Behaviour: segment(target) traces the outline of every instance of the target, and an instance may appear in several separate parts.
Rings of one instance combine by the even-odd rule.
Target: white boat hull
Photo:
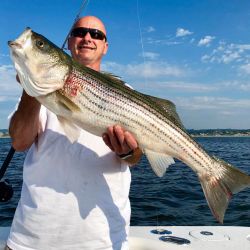
[[[164,229],[169,231],[172,233],[165,236],[172,236],[180,238],[187,239],[191,244],[176,245],[178,244],[171,242],[164,242],[158,239],[163,235],[155,234],[151,233],[152,229],[156,229],[156,227],[131,227],[130,232],[130,250],[181,250],[179,249],[189,250],[250,250],[250,227],[240,227],[218,226],[167,226],[163,227],[159,227],[158,229]]]
[[[130,227],[130,233],[129,240],[130,250],[182,250],[180,249],[189,250],[250,250],[250,228],[248,227],[210,226],[178,226],[160,227],[158,228],[150,226],[146,227]],[[158,239],[165,235],[154,234],[150,232],[155,229],[163,229],[167,230],[172,233],[165,236],[172,236],[180,238],[186,239],[191,242],[188,244],[178,245],[172,242],[164,242]],[[6,240],[8,236],[10,228],[8,227],[0,227],[0,250],[4,250],[6,244]]]

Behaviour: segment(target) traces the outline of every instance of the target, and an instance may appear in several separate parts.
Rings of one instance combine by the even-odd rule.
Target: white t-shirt
[[[25,159],[23,171],[23,183],[21,197],[16,210],[7,244],[11,248],[15,250],[47,249],[56,250],[78,250],[82,249],[91,250],[99,249],[112,250],[128,249],[127,241],[130,217],[130,203],[128,198],[131,179],[129,167],[120,161],[114,153],[106,146],[101,138],[82,130],[78,141],[72,144],[65,135],[55,115],[42,106],[40,114],[43,131],[40,135],[37,143],[32,145]]]

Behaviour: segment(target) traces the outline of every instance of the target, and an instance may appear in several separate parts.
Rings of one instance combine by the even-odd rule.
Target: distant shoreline
[[[244,135],[246,134],[238,135],[240,134],[234,135],[193,135],[191,134],[192,137],[250,137],[250,135]]]
[[[0,134],[0,139],[10,138],[9,134],[8,136],[1,136]]]
[[[192,130],[187,130],[187,131],[191,137],[197,138],[198,137],[234,137],[250,137],[250,129],[243,130],[223,129],[216,129],[200,130],[196,130],[190,129]],[[10,138],[10,136],[7,129],[3,129],[1,130],[0,131],[0,139],[9,138]]]
[[[194,137],[250,137],[250,129],[202,129],[198,130],[190,129],[191,130],[187,130],[190,135]]]

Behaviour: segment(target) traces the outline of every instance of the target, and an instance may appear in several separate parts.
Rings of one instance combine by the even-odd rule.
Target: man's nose
[[[85,36],[83,38],[86,40],[90,40],[91,38],[91,36],[89,32],[87,32]]]

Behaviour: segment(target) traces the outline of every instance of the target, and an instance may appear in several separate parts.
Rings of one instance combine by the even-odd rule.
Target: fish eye
[[[42,48],[44,47],[44,42],[41,40],[37,40],[36,43],[37,47]]]

